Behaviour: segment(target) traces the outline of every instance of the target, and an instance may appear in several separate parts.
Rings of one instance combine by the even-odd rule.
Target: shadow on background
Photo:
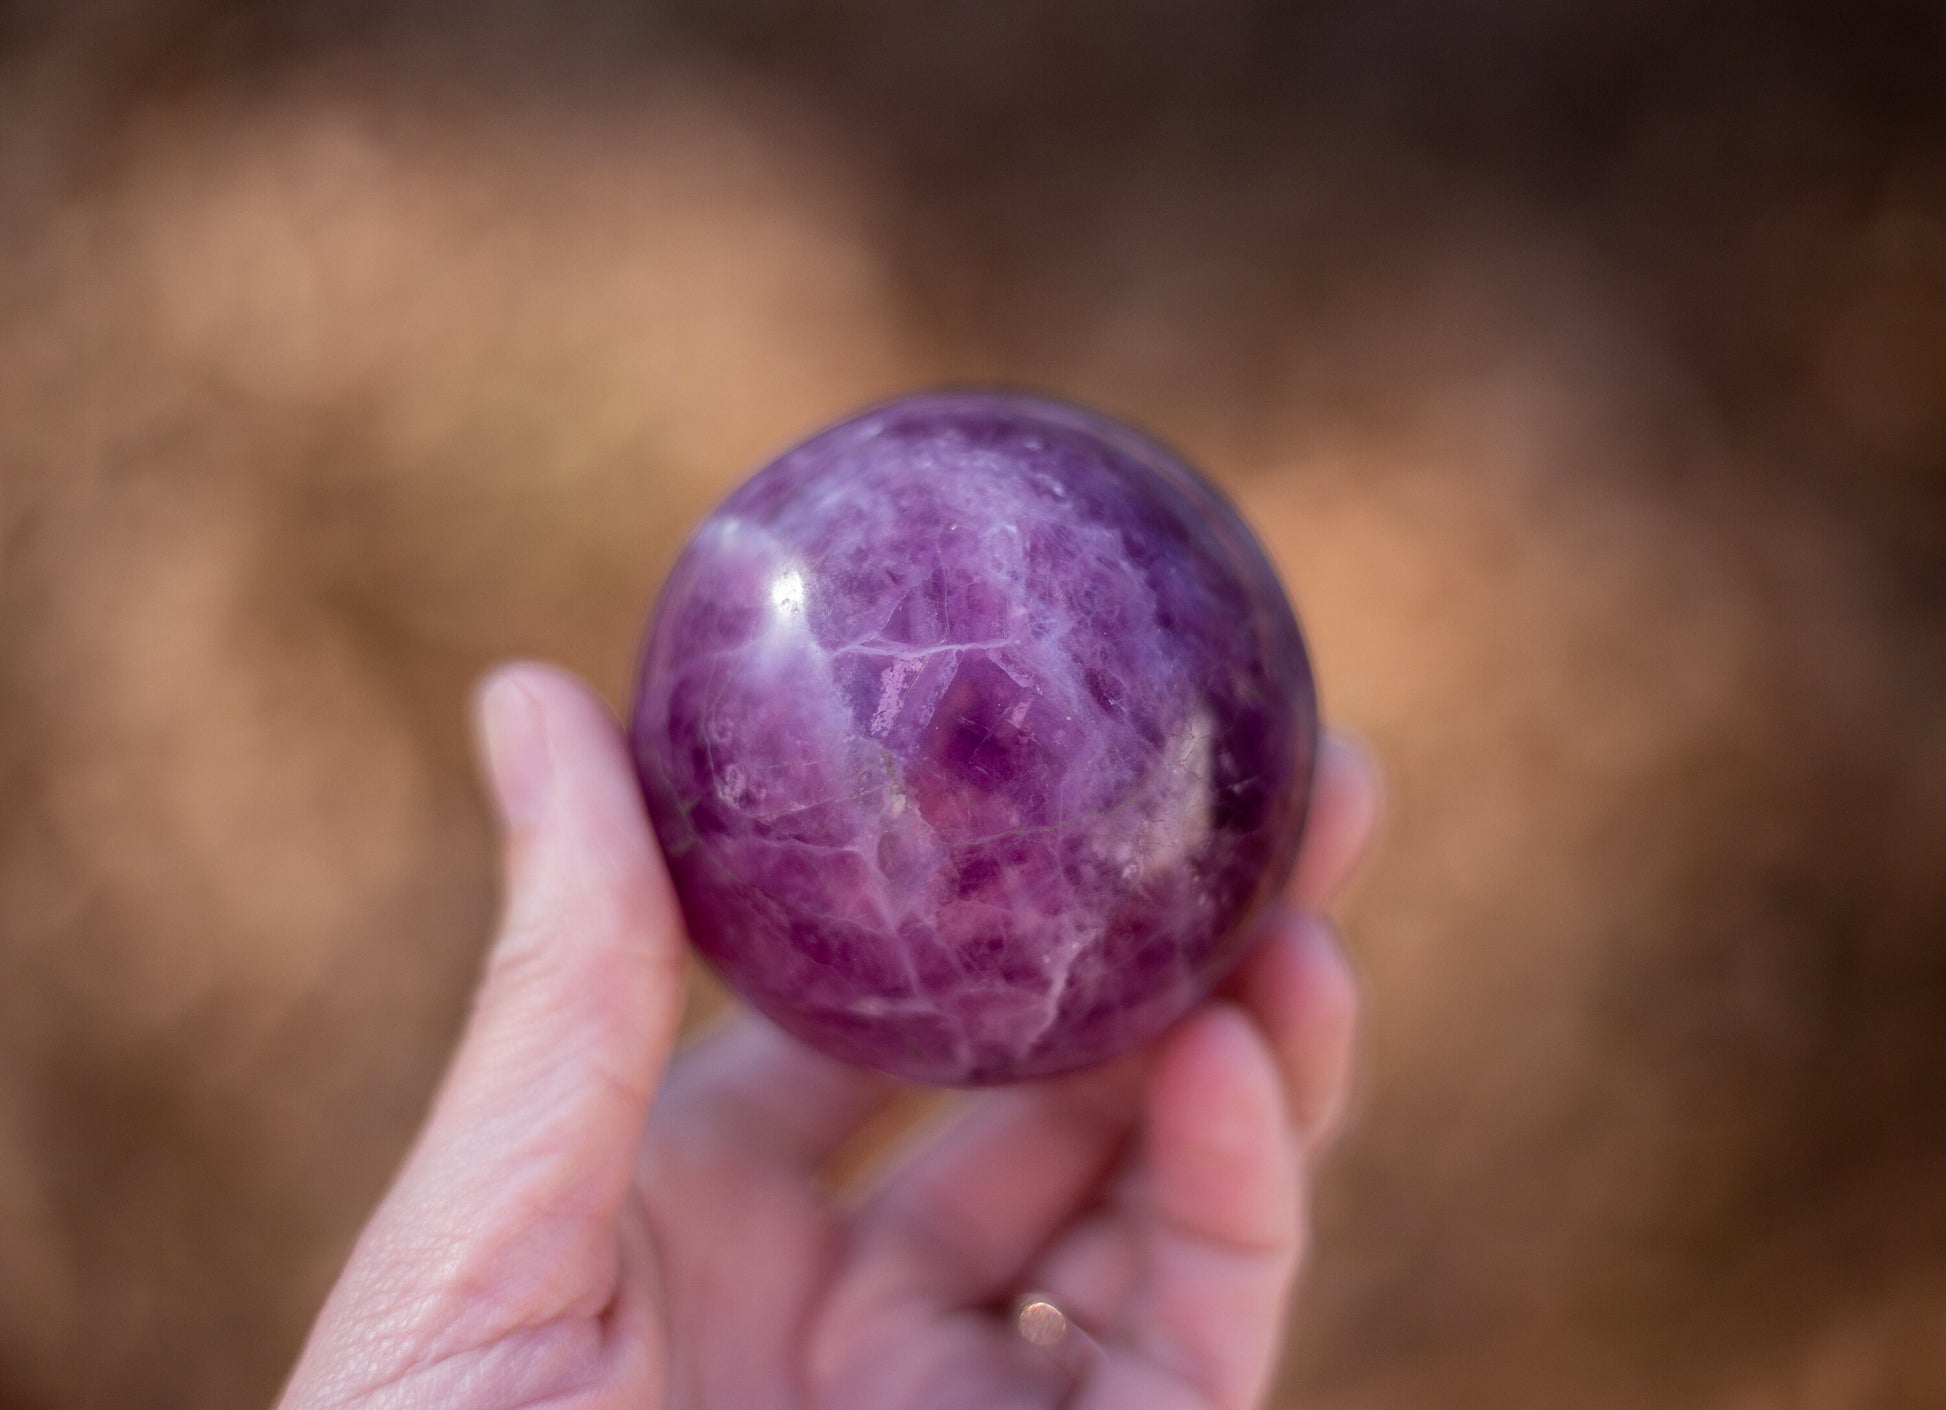
[[[689,524],[771,449],[861,401],[944,379],[1033,381],[1131,416],[1187,448],[1235,495],[1274,551],[1311,630],[1330,712],[1378,741],[1396,794],[1389,834],[1348,915],[1372,1012],[1359,1122],[1324,1184],[1318,1263],[1295,1321],[1284,1403],[1331,1407],[1934,1407],[1946,1399],[1946,710],[1946,33],[1936,5],[1775,6],[1388,0],[1005,3],[93,3],[0,5],[0,1358],[0,1401],[13,1408],[262,1405],[408,1135],[458,1022],[492,907],[488,830],[463,751],[463,692],[487,661],[515,651],[560,658],[620,696],[649,599]]]

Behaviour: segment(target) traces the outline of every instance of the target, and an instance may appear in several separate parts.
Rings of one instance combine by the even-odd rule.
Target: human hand
[[[1265,1394],[1304,1240],[1307,1174],[1344,1109],[1355,1005],[1354,982],[1328,925],[1316,912],[1352,868],[1373,827],[1378,788],[1361,751],[1336,738],[1322,748],[1307,841],[1289,894],[1227,990],[1138,1055],[1070,1078],[975,1094],[853,1200],[830,1191],[820,1171],[897,1090],[889,1080],[823,1058],[748,1015],[671,1059],[684,995],[685,936],[620,732],[596,696],[558,670],[524,664],[497,672],[480,696],[486,769],[507,836],[505,914],[466,1031],[413,1151],[355,1247],[283,1395],[283,1410],[514,1410],[545,1405],[600,1410],[1248,1410]],[[1066,1314],[1016,1320],[1016,1299],[1032,1290]]]

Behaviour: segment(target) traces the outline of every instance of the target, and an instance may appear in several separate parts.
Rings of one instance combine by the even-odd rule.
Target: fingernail
[[[1353,769],[1363,775],[1373,786],[1375,791],[1382,794],[1384,778],[1382,765],[1373,746],[1361,736],[1344,729],[1334,728],[1324,732],[1323,747],[1339,754],[1346,759]]]
[[[502,822],[509,831],[522,831],[537,821],[545,807],[552,776],[552,758],[539,707],[534,695],[512,674],[503,672],[489,679],[480,692],[478,712],[480,733],[491,787]]]

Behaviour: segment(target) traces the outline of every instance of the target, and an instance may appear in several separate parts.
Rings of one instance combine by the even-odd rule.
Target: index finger
[[[1310,806],[1302,847],[1286,896],[1292,905],[1307,908],[1323,907],[1343,888],[1364,855],[1378,824],[1382,806],[1378,767],[1370,749],[1349,732],[1333,730],[1321,737],[1313,779]]]

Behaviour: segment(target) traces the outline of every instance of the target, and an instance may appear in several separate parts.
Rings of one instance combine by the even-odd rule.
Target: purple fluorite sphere
[[[1239,959],[1249,921],[1289,874],[1303,825],[1316,740],[1314,684],[1296,620],[1263,550],[1227,503],[1169,451],[1113,421],[1067,404],[1012,393],[916,395],[866,412],[812,436],[746,481],[695,533],[666,583],[645,655],[631,730],[637,767],[694,943],[733,989],[791,1034],[837,1057],[931,1084],[980,1084],[1052,1075],[1113,1057],[1151,1039],[1208,994]]]

